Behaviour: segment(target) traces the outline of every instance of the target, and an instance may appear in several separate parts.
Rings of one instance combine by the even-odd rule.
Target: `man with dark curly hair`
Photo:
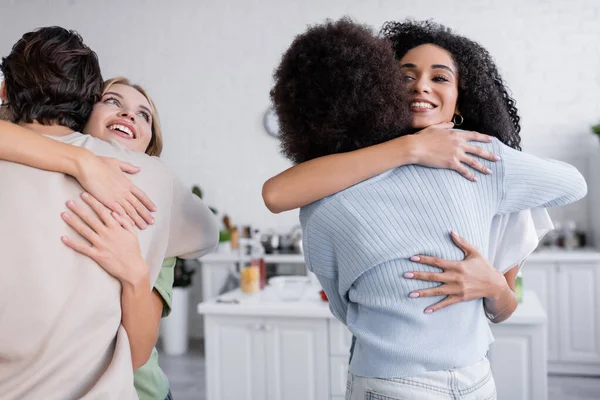
[[[122,312],[131,312],[121,306],[121,297],[126,296],[137,304],[147,305],[152,299],[151,291],[165,256],[198,257],[203,248],[214,248],[218,236],[208,237],[202,230],[214,226],[213,233],[218,232],[211,211],[167,170],[158,159],[127,151],[115,143],[110,143],[79,133],[88,119],[103,87],[103,82],[97,57],[76,32],[59,27],[46,27],[24,34],[0,64],[4,77],[0,95],[12,121],[21,125],[23,134],[46,135],[57,141],[77,146],[84,154],[92,153],[136,163],[143,170],[131,179],[155,201],[157,209],[152,227],[131,235],[147,264],[147,273],[136,280],[124,280],[123,285],[91,259],[67,247],[61,240],[68,236],[79,246],[89,246],[98,232],[113,232],[110,228],[133,228],[125,220],[121,226],[111,215],[111,211],[82,193],[82,188],[72,177],[0,160],[0,186],[4,189],[0,201],[0,253],[3,259],[0,268],[0,398],[5,399],[138,399],[134,386],[132,358],[127,334],[121,323]],[[84,240],[62,220],[60,216],[77,226],[88,223]],[[65,152],[64,162],[67,171],[74,169],[73,152]],[[82,213],[65,214],[67,203]],[[0,151],[4,144],[0,133]]]
[[[495,387],[486,355],[491,337],[482,299],[456,303],[433,313],[431,303],[444,298],[437,292],[438,280],[431,278],[438,269],[420,262],[418,254],[426,254],[446,260],[462,260],[463,254],[455,244],[462,238],[448,230],[455,229],[478,248],[487,249],[493,217],[533,208],[569,204],[583,197],[588,190],[581,174],[570,165],[525,154],[510,147],[518,147],[518,119],[496,119],[501,126],[511,128],[497,134],[498,139],[478,145],[502,158],[496,163],[483,162],[490,172],[474,184],[451,170],[408,165],[384,173],[302,208],[301,213],[305,259],[308,269],[316,274],[329,299],[331,312],[350,329],[356,339],[350,365],[347,398],[358,400],[367,396],[428,399],[458,398],[467,393],[475,399],[495,399]],[[451,119],[458,111],[464,120],[489,117],[463,98],[457,108],[458,72],[448,52],[426,40],[417,44],[401,63],[385,63],[391,56],[369,30],[346,19],[312,27],[297,37],[284,55],[276,73],[272,98],[280,120],[283,152],[296,163],[324,155],[351,151],[410,133],[406,125],[419,130],[440,118]],[[504,105],[490,100],[492,109],[504,110]],[[413,279],[417,274],[428,278],[425,283]],[[497,90],[487,87],[486,97]],[[432,82],[440,85],[433,95]],[[407,122],[405,113],[408,109],[412,114]],[[404,44],[393,41],[396,49]]]

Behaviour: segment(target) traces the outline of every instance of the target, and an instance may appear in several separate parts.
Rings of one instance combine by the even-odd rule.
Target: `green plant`
[[[591,127],[592,132],[599,136],[600,136],[600,123],[597,124]]]

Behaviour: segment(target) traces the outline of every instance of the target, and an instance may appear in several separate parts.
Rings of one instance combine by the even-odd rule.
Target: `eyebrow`
[[[108,95],[112,95],[117,97],[121,99],[123,99],[123,96],[118,93],[114,92],[106,92],[103,97]],[[143,105],[139,105],[139,107],[145,111],[151,116],[153,115],[151,110],[147,107]]]
[[[441,64],[434,64],[430,66],[433,69],[443,69],[448,71],[455,75],[454,71],[449,67],[445,65]],[[402,65],[401,64],[401,68],[406,68],[413,69],[418,67],[415,64],[411,63],[406,63]]]

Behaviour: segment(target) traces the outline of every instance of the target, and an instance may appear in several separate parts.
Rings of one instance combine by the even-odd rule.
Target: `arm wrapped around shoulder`
[[[537,157],[526,153],[515,150],[496,141],[499,147],[499,153],[502,158],[501,167],[502,198],[498,213],[505,214],[527,209],[541,207],[547,208],[567,205],[582,199],[587,193],[587,185],[581,173],[573,166],[564,162]]]

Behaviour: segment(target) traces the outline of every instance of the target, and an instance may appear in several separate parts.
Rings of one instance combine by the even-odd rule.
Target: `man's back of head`
[[[2,59],[0,69],[4,77],[3,96],[13,122],[18,123],[32,123],[37,122],[44,125],[61,125],[76,131],[81,131],[101,93],[103,81],[96,53],[84,44],[81,36],[74,31],[70,31],[60,27],[44,27],[25,34],[13,47],[10,54]]]

